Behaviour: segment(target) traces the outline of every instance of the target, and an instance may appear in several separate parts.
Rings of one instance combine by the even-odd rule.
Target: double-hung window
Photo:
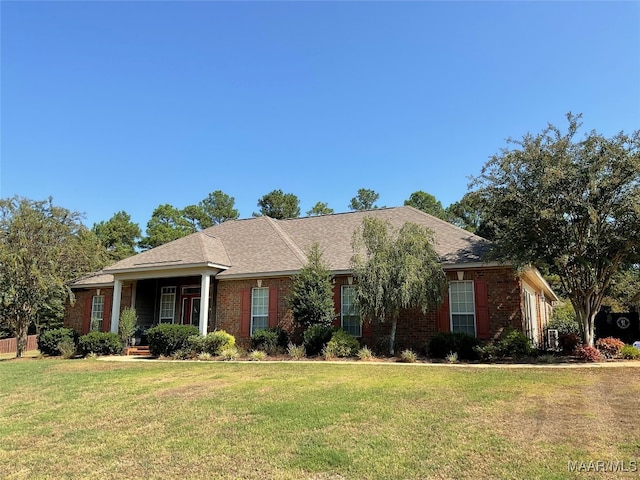
[[[269,298],[269,288],[260,287],[262,288],[252,288],[251,311],[251,328],[250,333],[252,337],[255,332],[260,330],[264,330],[268,328]]]
[[[451,321],[451,331],[456,332],[461,332],[475,336],[476,334],[476,326],[474,294],[474,285],[473,281],[452,281],[449,285]]]
[[[362,337],[362,325],[360,315],[356,303],[356,287],[349,285],[343,285],[341,293],[341,326],[343,330],[355,337]]]
[[[160,302],[159,323],[173,323],[175,316],[176,292],[176,287],[162,287],[161,291]]]
[[[105,299],[104,295],[97,295],[92,297],[91,319],[90,328],[91,331],[102,331],[103,326],[104,314],[104,303]]]

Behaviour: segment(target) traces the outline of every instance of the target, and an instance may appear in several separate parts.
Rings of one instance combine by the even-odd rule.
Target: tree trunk
[[[595,344],[595,319],[597,312],[591,305],[589,299],[585,299],[582,303],[574,302],[574,308],[578,322],[582,327],[584,344],[593,347]]]
[[[22,319],[18,318],[16,324],[16,340],[17,338],[16,358],[21,358],[25,349],[27,345],[27,341],[28,323]]]
[[[389,343],[389,347],[390,355],[393,356],[395,355],[394,344],[395,346],[395,339],[397,323],[397,319],[395,317],[392,321],[390,337]]]

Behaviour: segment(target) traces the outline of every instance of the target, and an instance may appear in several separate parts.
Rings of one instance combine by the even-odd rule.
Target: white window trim
[[[269,322],[269,287],[256,287],[251,289],[251,302],[250,309],[251,307],[250,316],[250,336],[253,336],[255,332],[254,329],[254,319],[259,318],[266,318],[266,325],[265,329],[268,328]],[[266,291],[266,315],[254,315],[254,295],[256,291]]]
[[[341,319],[340,324],[342,329],[344,330],[344,294],[345,288],[355,288],[355,286],[351,285],[342,285],[341,288],[341,298],[340,313]],[[359,335],[354,336],[357,338],[361,338],[362,336],[362,321],[359,314],[358,315],[360,321],[359,326]]]
[[[103,326],[104,322],[105,310],[105,299],[104,295],[94,295],[92,298],[92,304],[90,320],[90,331],[102,331]],[[96,312],[96,300],[100,300],[101,308],[101,316],[97,317]],[[94,318],[99,318],[98,319],[97,324],[94,326]]]
[[[475,282],[472,280],[464,280],[460,281],[449,281],[449,304],[450,326],[450,332],[454,332],[453,319],[454,315],[473,315],[474,331],[474,336],[477,337],[477,319],[475,299]],[[453,312],[452,303],[452,285],[455,284],[463,284],[461,283],[471,284],[473,311],[471,312]]]
[[[159,314],[158,323],[175,323],[176,297],[177,288],[174,286],[166,286],[161,288],[160,302],[158,316]],[[165,295],[174,297],[173,298],[171,313],[171,317],[167,316],[162,316],[163,313],[162,308],[163,302],[163,298]]]

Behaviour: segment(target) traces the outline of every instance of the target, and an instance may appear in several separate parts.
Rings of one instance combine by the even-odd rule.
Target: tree
[[[198,205],[188,205],[180,211],[182,217],[190,226],[192,232],[199,231],[210,226],[209,221],[206,214],[202,208]]]
[[[314,243],[307,254],[308,262],[294,278],[291,292],[288,301],[295,323],[304,330],[313,325],[331,326],[335,315],[331,280],[332,276],[322,257],[322,253],[317,243]]]
[[[200,202],[199,206],[205,214],[205,220],[201,221],[200,228],[207,228],[211,226],[220,224],[228,220],[235,220],[239,218],[239,214],[238,210],[234,208],[235,198],[228,195],[219,190],[216,190],[208,195],[205,199]]]
[[[362,188],[358,190],[356,197],[352,198],[349,207],[352,210],[359,210],[357,211],[369,210],[379,208],[375,204],[379,197],[379,194],[372,190]]]
[[[623,312],[630,311],[633,306],[632,298],[640,291],[640,264],[632,264],[630,265],[623,265],[617,273],[613,277],[606,296],[603,300],[603,305],[609,306],[615,312]]]
[[[141,231],[139,225],[131,221],[131,216],[124,211],[116,212],[108,221],[102,221],[94,225],[92,229],[93,233],[99,238],[102,244],[106,249],[110,259],[114,261],[118,261],[133,255],[136,253],[135,248],[141,236]]]
[[[328,207],[328,204],[323,202],[317,202],[310,210],[306,212],[306,216],[316,216],[333,214],[334,210]]]
[[[37,201],[16,197],[0,200],[0,322],[8,325],[17,339],[17,356],[21,357],[26,345],[28,327],[32,324],[39,325],[45,315],[56,315],[61,316],[65,300],[74,298],[66,282],[104,266],[106,253],[98,238],[82,224],[80,214],[54,205],[52,199]]]
[[[512,260],[516,266],[534,264],[559,277],[563,293],[571,300],[588,346],[594,346],[594,319],[615,276],[625,264],[638,264],[640,228],[640,131],[627,135],[622,132],[608,139],[593,130],[580,139],[575,139],[582,115],[567,114],[568,129],[565,134],[551,124],[537,135],[527,134],[520,140],[508,140],[509,146],[490,158],[473,184],[478,190],[488,220],[495,233],[496,254]]]
[[[488,215],[482,210],[483,206],[478,192],[472,191],[465,194],[461,200],[452,204],[445,209],[445,219],[449,222],[484,238],[491,240],[494,238],[494,232],[485,219]]]
[[[260,199],[259,199],[257,204],[260,208],[260,213],[254,213],[253,216],[267,216],[274,219],[279,219],[296,218],[300,216],[299,200],[296,195],[289,193],[285,194],[282,190],[278,189],[265,195]]]
[[[432,195],[423,191],[417,191],[412,193],[408,199],[404,201],[404,205],[410,206],[441,219],[445,219],[445,210],[440,202]]]
[[[164,204],[158,206],[153,212],[151,218],[147,224],[146,236],[140,242],[140,247],[144,249],[150,249],[183,237],[197,231],[196,224],[185,217],[184,211],[177,209],[169,204]]]
[[[394,356],[394,348],[397,323],[401,309],[412,308],[420,308],[424,314],[431,308],[441,303],[447,283],[445,275],[435,250],[432,232],[425,227],[409,222],[405,223],[399,230],[395,230],[388,222],[373,218],[365,218],[361,228],[354,233],[352,267],[357,280],[356,297],[361,314],[367,319],[377,322],[391,321],[391,330],[389,348],[390,354]]]

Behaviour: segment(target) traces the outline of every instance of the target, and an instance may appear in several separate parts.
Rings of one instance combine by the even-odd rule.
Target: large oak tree
[[[613,280],[625,265],[638,263],[640,249],[640,131],[627,135],[622,132],[609,138],[592,130],[577,139],[581,116],[568,114],[568,128],[565,133],[551,124],[539,134],[527,134],[520,140],[508,140],[508,146],[489,160],[473,183],[483,204],[482,210],[493,232],[497,255],[510,259],[518,266],[533,264],[558,277],[564,294],[571,300],[588,345],[594,345],[594,319]]]

